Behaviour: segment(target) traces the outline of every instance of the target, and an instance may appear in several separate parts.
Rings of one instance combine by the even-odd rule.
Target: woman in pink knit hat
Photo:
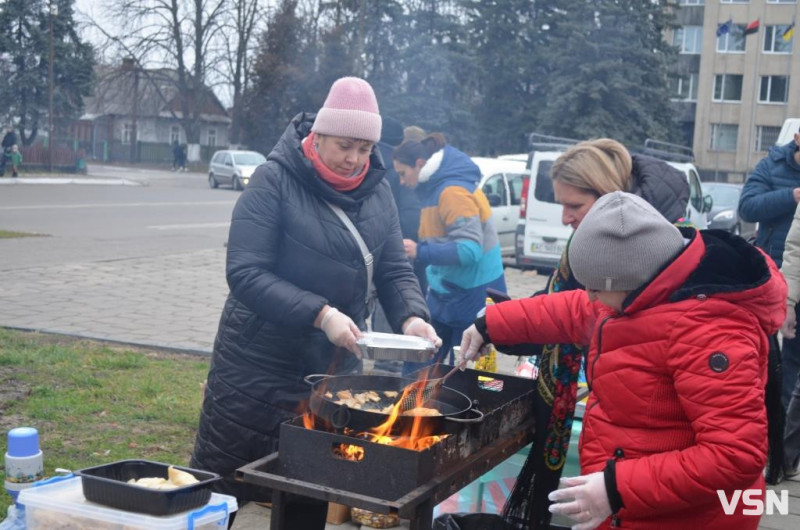
[[[296,115],[264,163],[255,172],[234,208],[228,243],[226,275],[230,289],[216,337],[192,465],[224,476],[217,490],[236,496],[240,503],[250,500],[270,501],[268,492],[256,491],[232,480],[235,469],[277,450],[280,423],[297,415],[311,390],[302,378],[318,372],[337,375],[358,373],[362,370],[361,353],[356,343],[368,315],[369,285],[373,286],[394,332],[425,337],[439,345],[419,284],[404,251],[399,221],[382,159],[374,148],[381,135],[381,118],[375,94],[366,80],[348,76],[334,82],[320,112]],[[325,504],[310,504],[290,511],[301,518],[287,527],[309,529],[325,527]],[[355,227],[368,252],[367,256],[341,215]]]

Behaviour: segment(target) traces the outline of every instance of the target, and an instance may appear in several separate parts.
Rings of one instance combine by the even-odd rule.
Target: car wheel
[[[739,236],[741,235],[741,227],[739,224],[735,224],[731,231],[732,234]]]
[[[243,185],[240,179],[240,177],[236,176],[234,176],[232,180],[233,180],[233,189],[238,191],[243,190]]]
[[[208,180],[210,188],[214,189],[218,188],[218,182],[215,177],[213,173],[210,173],[209,176]]]

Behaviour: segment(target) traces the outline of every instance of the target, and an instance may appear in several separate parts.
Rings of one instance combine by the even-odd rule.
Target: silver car
[[[222,150],[215,153],[210,162],[208,180],[210,188],[216,188],[221,185],[229,185],[236,190],[242,190],[248,183],[256,167],[267,161],[266,158],[260,153],[253,151],[227,150]]]

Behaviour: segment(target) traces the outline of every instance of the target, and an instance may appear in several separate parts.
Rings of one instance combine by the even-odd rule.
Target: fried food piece
[[[353,397],[352,393],[348,390],[342,390],[336,392],[337,397],[343,400],[346,400],[354,398]]]
[[[391,398],[397,398],[399,394],[399,392],[397,391],[384,391],[383,393],[386,397]]]
[[[420,407],[416,407],[405,412],[404,415],[413,416],[421,416],[426,417],[437,416],[441,416],[441,413],[437,409],[431,408]]]
[[[169,466],[168,471],[169,482],[178,486],[185,486],[197,483],[199,482],[194,475],[184,471],[177,469],[176,470],[173,466]]]
[[[189,473],[181,470],[176,469],[172,466],[168,466],[168,478],[158,477],[144,477],[137,479],[130,479],[127,483],[152,489],[168,490],[197,483],[199,482],[196,477]]]
[[[371,401],[376,402],[380,402],[381,399],[377,392],[373,391],[368,391],[367,393],[366,391],[367,398]]]
[[[329,399],[333,397],[333,395],[330,391],[326,391],[328,392],[325,392],[324,397]]]
[[[128,483],[146,488],[163,490],[174,489],[178,487],[177,485],[173,484],[166,479],[161,477],[144,477],[137,479],[130,479]]]

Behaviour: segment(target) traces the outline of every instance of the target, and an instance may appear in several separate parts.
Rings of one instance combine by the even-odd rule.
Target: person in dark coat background
[[[392,153],[393,149],[404,141],[404,131],[401,123],[393,117],[383,115],[382,120],[381,138],[377,145],[380,151],[386,170],[385,178],[389,182],[397,209],[403,238],[418,241],[418,235],[421,208],[419,199],[414,191],[401,185],[399,176],[394,168]],[[392,332],[380,304],[376,304],[372,320],[372,330],[382,332]],[[375,360],[374,369],[392,373],[399,373],[402,369],[402,361]],[[413,259],[412,264],[423,294],[427,293],[427,282],[424,264]]]
[[[173,171],[186,171],[186,160],[185,153],[183,148],[180,144],[176,138],[172,143],[173,161]]]
[[[404,132],[401,123],[392,117],[384,116],[381,138],[378,144],[386,169],[386,177],[391,187],[393,197],[397,206],[403,239],[419,240],[418,234],[420,222],[421,203],[416,193],[411,189],[401,185],[399,176],[394,168],[392,153],[393,149],[404,141]],[[414,270],[419,282],[423,293],[427,293],[427,282],[424,264],[414,262]]]
[[[215,489],[236,496],[239,502],[271,500],[265,494],[232,480],[235,469],[278,450],[280,423],[299,414],[311,391],[302,378],[315,372],[339,375],[360,373],[362,365],[356,339],[365,328],[368,269],[355,237],[329,205],[338,206],[357,229],[373,257],[374,287],[394,332],[425,337],[439,345],[425,302],[404,250],[400,224],[382,161],[373,147],[380,137],[381,123],[377,101],[370,85],[360,78],[348,77],[335,81],[321,110],[316,114],[302,113],[294,118],[264,163],[258,168],[234,208],[228,243],[226,276],[230,288],[217,333],[191,466],[223,475]],[[289,528],[325,528],[326,503],[299,499],[288,503]]]
[[[794,134],[794,139],[787,144],[770,148],[768,155],[758,162],[754,170],[748,177],[743,187],[739,202],[739,215],[746,221],[759,223],[756,241],[756,245],[767,253],[780,268],[782,262],[785,242],[795,211],[800,200],[800,133]],[[788,407],[794,385],[800,373],[800,338],[791,338],[783,337],[781,355],[783,375],[781,396],[784,407]],[[799,308],[794,307],[795,319]]]
[[[9,126],[0,144],[2,151],[0,163],[0,176],[4,175],[7,163],[10,161],[12,148],[13,146],[18,144],[17,136],[13,127]]]

